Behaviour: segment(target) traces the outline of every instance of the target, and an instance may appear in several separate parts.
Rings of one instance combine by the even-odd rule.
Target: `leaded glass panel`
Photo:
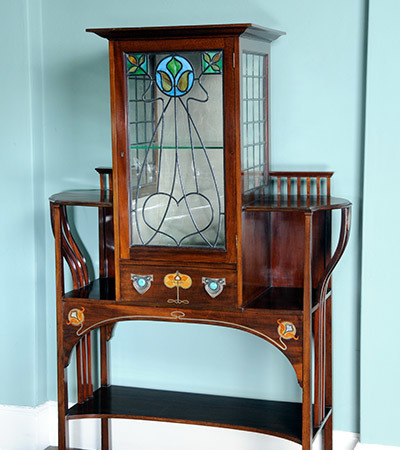
[[[129,136],[130,190],[131,200],[131,245],[225,248],[225,206],[224,183],[223,96],[222,51],[198,52],[126,54]]]
[[[266,56],[244,52],[242,54],[242,142],[241,161],[243,181],[243,189],[244,193],[265,185],[267,140],[267,119],[266,115],[267,107],[267,88],[266,65]]]

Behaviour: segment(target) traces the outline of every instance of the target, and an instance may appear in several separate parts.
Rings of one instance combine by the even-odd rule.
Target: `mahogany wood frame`
[[[198,262],[219,262],[229,264],[236,264],[237,259],[235,242],[237,213],[235,207],[236,189],[230,192],[226,192],[226,216],[234,218],[226,225],[233,228],[232,232],[227,231],[226,251],[205,249],[175,248],[173,253],[163,247],[130,247],[129,230],[129,195],[128,190],[129,182],[127,178],[129,171],[127,167],[128,162],[127,130],[127,110],[120,106],[125,104],[126,92],[126,80],[124,66],[124,56],[128,53],[137,53],[179,51],[222,50],[228,55],[234,53],[233,48],[234,42],[232,38],[218,38],[192,39],[181,40],[172,39],[161,41],[110,41],[110,67],[114,68],[111,72],[112,112],[113,140],[113,166],[116,170],[115,175],[118,191],[118,202],[117,207],[120,215],[118,231],[120,250],[120,259],[130,261],[163,261],[166,257],[171,261],[179,261],[196,258]],[[235,186],[236,163],[235,159],[240,143],[236,132],[239,128],[235,114],[225,114],[224,141],[224,161],[226,178],[225,185]],[[224,64],[224,111],[235,111],[234,97],[232,93],[236,87],[233,74],[237,77],[232,58],[223,58]]]
[[[161,29],[89,30],[110,40],[111,99],[113,139],[113,171],[99,167],[100,190],[70,191],[50,197],[51,218],[55,239],[57,317],[59,450],[68,449],[68,420],[92,417],[102,418],[102,450],[110,449],[109,418],[136,418],[208,425],[260,432],[288,439],[301,444],[304,450],[311,450],[313,441],[319,432],[324,433],[324,450],[332,450],[332,340],[331,336],[332,302],[331,275],[343,253],[349,237],[351,204],[347,200],[331,197],[331,172],[269,172],[270,189],[259,189],[242,198],[240,164],[240,96],[232,93],[240,91],[240,36],[269,40],[276,36],[273,31],[245,24],[236,25]],[[224,140],[227,194],[226,198],[227,230],[227,252],[184,249],[129,249],[126,120],[123,54],[128,52],[179,50],[223,50],[235,58],[224,58],[224,109],[230,111],[225,116]],[[183,322],[231,327],[251,333],[265,340],[283,353],[292,365],[303,393],[301,404],[149,390],[109,385],[107,345],[116,323],[128,320]],[[121,296],[121,268],[124,264],[139,263],[165,264],[166,257],[175,264],[190,257],[200,266],[223,267],[237,274],[237,304],[212,303],[173,307],[127,300]],[[99,280],[90,280],[85,259],[72,234],[67,215],[67,206],[91,206],[99,209]],[[77,360],[77,403],[68,409],[67,367],[74,347]],[[331,212],[341,210],[341,227],[338,245],[331,256]],[[98,368],[92,362],[92,335],[99,330],[100,356]],[[64,260],[72,273],[72,291],[64,292]],[[167,413],[160,414],[160,402],[168,403]],[[259,238],[256,250],[252,244],[255,234]],[[148,33],[164,40],[150,41]],[[218,414],[211,414],[212,405],[217,405]],[[93,379],[100,379],[100,386],[93,386]],[[290,327],[282,332],[282,323]]]

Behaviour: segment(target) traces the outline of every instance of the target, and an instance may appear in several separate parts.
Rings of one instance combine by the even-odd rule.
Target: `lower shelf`
[[[67,419],[73,419],[98,417],[117,418],[130,418],[187,423],[238,429],[263,433],[285,438],[301,444],[302,430],[302,405],[298,403],[283,402],[210,395],[167,391],[117,386],[101,387],[96,390],[93,397],[83,403],[75,405],[68,410]]]

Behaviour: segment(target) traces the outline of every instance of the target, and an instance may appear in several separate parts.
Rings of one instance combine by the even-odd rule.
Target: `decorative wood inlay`
[[[287,349],[287,345],[280,339],[278,341],[263,333],[255,329],[237,323],[219,320],[194,318],[186,317],[185,313],[181,311],[174,311],[170,313],[170,317],[166,316],[140,315],[129,315],[105,319],[95,323],[86,328],[82,325],[76,332],[76,336],[82,336],[86,333],[99,327],[112,323],[124,320],[141,320],[139,319],[148,320],[162,320],[167,321],[171,320],[195,322],[196,323],[206,323],[237,328],[254,334],[272,343],[285,352]],[[280,338],[297,340],[300,338],[295,336],[296,332],[296,328],[293,323],[279,320],[278,322],[279,326],[277,331]],[[286,327],[287,324],[294,328],[290,331],[286,331],[283,336],[279,330],[281,326]]]
[[[189,304],[189,300],[180,299],[179,294],[179,288],[188,289],[192,286],[192,280],[190,276],[185,274],[180,273],[178,270],[176,272],[165,275],[164,280],[165,287],[172,288],[176,287],[177,293],[176,299],[168,299],[167,301],[168,303],[185,304]]]

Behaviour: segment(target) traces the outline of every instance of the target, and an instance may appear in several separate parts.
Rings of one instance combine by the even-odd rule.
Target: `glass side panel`
[[[225,248],[225,217],[224,171],[222,51],[204,52],[126,54],[129,136],[129,153],[131,212],[131,246],[170,246],[174,247]]]
[[[267,129],[267,95],[266,56],[262,55],[243,52],[242,55],[242,141],[241,158],[242,174],[243,194],[264,185],[266,173]]]

